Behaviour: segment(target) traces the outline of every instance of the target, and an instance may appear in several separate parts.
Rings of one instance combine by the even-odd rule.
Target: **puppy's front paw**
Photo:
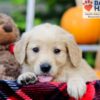
[[[80,98],[85,94],[86,90],[86,85],[84,81],[85,80],[83,80],[80,78],[76,78],[74,79],[75,78],[71,79],[68,81],[68,86],[67,91],[70,96],[73,97],[78,100]]]
[[[22,74],[18,77],[17,82],[22,85],[26,85],[31,83],[35,83],[37,80],[36,75],[35,74],[30,72],[27,72]]]

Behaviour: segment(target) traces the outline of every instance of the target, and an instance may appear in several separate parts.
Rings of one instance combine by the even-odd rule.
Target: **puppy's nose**
[[[43,63],[45,64],[41,64],[40,67],[42,72],[46,73],[50,71],[51,67],[51,65],[47,63]]]

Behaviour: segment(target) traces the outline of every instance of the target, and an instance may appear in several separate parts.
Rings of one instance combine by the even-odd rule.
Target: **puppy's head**
[[[61,28],[55,25],[47,24],[44,24],[37,26],[33,28],[30,32],[23,34],[22,38],[16,43],[14,51],[15,56],[19,63],[21,64],[25,63],[27,66],[27,71],[29,71],[33,72],[38,76],[40,76],[40,79],[43,81],[47,81],[51,79],[51,78],[55,78],[56,75],[65,67],[67,67],[67,63],[71,63],[73,67],[78,67],[80,64],[82,58],[82,54],[75,41],[71,34],[65,31]]]

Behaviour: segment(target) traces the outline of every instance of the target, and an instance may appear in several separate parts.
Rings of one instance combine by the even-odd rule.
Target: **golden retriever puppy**
[[[22,75],[19,76],[18,81],[20,83],[26,82],[27,84],[27,80],[34,80],[34,74],[35,74],[40,82],[44,82],[53,81],[65,82],[69,85],[68,86],[67,90],[70,96],[77,98],[82,97],[86,90],[86,84],[84,84],[88,81],[91,81],[96,79],[96,77],[95,73],[91,68],[82,58],[82,53],[75,41],[72,35],[65,31],[61,28],[58,26],[50,24],[43,24],[35,27],[29,32],[24,33],[21,39],[16,43],[14,51],[15,55],[16,58],[19,63],[22,64]]]

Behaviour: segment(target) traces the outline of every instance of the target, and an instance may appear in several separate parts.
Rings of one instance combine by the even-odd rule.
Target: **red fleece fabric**
[[[74,98],[70,97],[67,93],[67,84],[65,83],[52,82],[48,83],[42,83],[36,82],[38,83],[23,86],[19,85],[16,81],[8,81],[0,80],[0,100],[75,100]],[[98,95],[95,91],[95,84],[92,82],[88,83],[87,84],[87,90],[83,97],[80,99],[78,100],[98,100],[100,99],[95,99],[93,98],[98,98],[99,96],[99,91],[97,90],[98,88],[96,89],[98,93]],[[98,86],[98,82],[96,86],[97,88]],[[100,85],[100,82],[99,83]]]
[[[93,100],[94,96],[95,96],[95,89],[93,83],[87,83],[87,89],[86,92],[82,98],[78,100]],[[55,82],[52,82],[52,84],[53,84],[58,87],[58,88],[59,84],[55,83]],[[74,98],[70,98],[70,100],[75,100]],[[60,90],[63,90],[63,88],[65,88],[64,86],[63,88],[60,88]],[[68,88],[66,87],[66,88]]]
[[[81,100],[93,100],[93,99],[95,95],[95,90],[94,85],[90,83],[91,84],[87,84],[87,90],[85,94],[82,98]]]

